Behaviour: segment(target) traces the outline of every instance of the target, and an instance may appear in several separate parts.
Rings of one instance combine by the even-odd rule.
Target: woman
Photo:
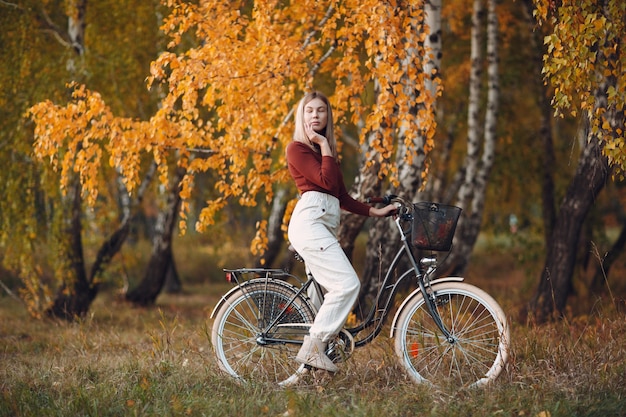
[[[364,216],[382,217],[392,214],[396,209],[392,204],[382,208],[371,207],[352,198],[346,190],[338,160],[331,107],[327,98],[319,92],[306,94],[297,107],[293,140],[287,147],[286,156],[289,170],[301,195],[292,215],[288,230],[288,236],[292,245],[304,260],[307,268],[326,292],[324,300],[296,358],[298,362],[317,368],[335,372],[339,369],[325,354],[327,344],[342,328],[358,295],[360,284],[359,278],[336,238],[340,217],[340,208]]]

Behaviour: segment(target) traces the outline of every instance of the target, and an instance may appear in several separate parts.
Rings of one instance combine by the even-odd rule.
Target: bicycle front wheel
[[[469,284],[458,282],[445,282],[432,286],[436,300],[436,308],[444,325],[452,335],[447,340],[435,323],[428,311],[423,295],[420,293],[408,302],[398,319],[395,331],[395,350],[403,365],[412,379],[419,383],[428,383],[444,388],[476,387],[487,384],[495,379],[502,371],[507,360],[509,351],[509,328],[504,312],[494,299],[482,290]]]
[[[281,281],[262,280],[250,281],[229,296],[216,314],[212,329],[211,340],[221,369],[236,378],[245,381],[259,381],[282,384],[287,384],[296,380],[304,367],[295,361],[295,357],[302,343],[303,336],[309,331],[305,324],[313,322],[314,313],[307,300],[300,296],[296,296],[297,290],[292,286]]]

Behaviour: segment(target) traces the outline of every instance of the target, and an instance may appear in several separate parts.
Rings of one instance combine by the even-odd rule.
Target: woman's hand
[[[397,208],[394,204],[390,204],[386,206],[381,208],[371,207],[369,211],[369,216],[372,217],[385,217],[390,216],[396,213],[397,209]]]
[[[305,124],[305,132],[307,136],[308,139],[313,143],[317,144],[321,146],[323,142],[327,142],[327,138],[322,135],[318,133],[313,129],[312,124]]]
[[[305,132],[307,136],[311,143],[316,144],[320,146],[321,154],[328,156],[332,156],[332,152],[329,145],[326,137],[320,134],[313,129],[312,124],[306,124],[306,122],[304,126],[305,128]]]

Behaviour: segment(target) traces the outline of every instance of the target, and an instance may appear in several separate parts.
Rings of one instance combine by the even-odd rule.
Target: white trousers
[[[360,282],[355,271],[340,245],[337,238],[340,216],[339,200],[334,196],[319,192],[309,191],[304,193],[296,205],[289,224],[288,233],[289,241],[303,259],[308,270],[325,291],[324,300],[309,331],[310,336],[327,342],[339,332],[345,323],[358,295],[360,287]]]

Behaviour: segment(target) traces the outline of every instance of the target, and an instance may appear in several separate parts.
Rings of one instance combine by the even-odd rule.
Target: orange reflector
[[[232,276],[231,272],[226,272],[226,274],[225,274],[227,282],[232,283]]]
[[[416,358],[418,358],[417,357],[419,353],[419,346],[417,342],[413,342],[408,352],[411,357]]]
[[[288,314],[291,314],[293,312],[293,308],[294,307],[290,306],[284,311]],[[278,307],[281,310],[285,308],[286,307],[286,303],[280,303]]]

